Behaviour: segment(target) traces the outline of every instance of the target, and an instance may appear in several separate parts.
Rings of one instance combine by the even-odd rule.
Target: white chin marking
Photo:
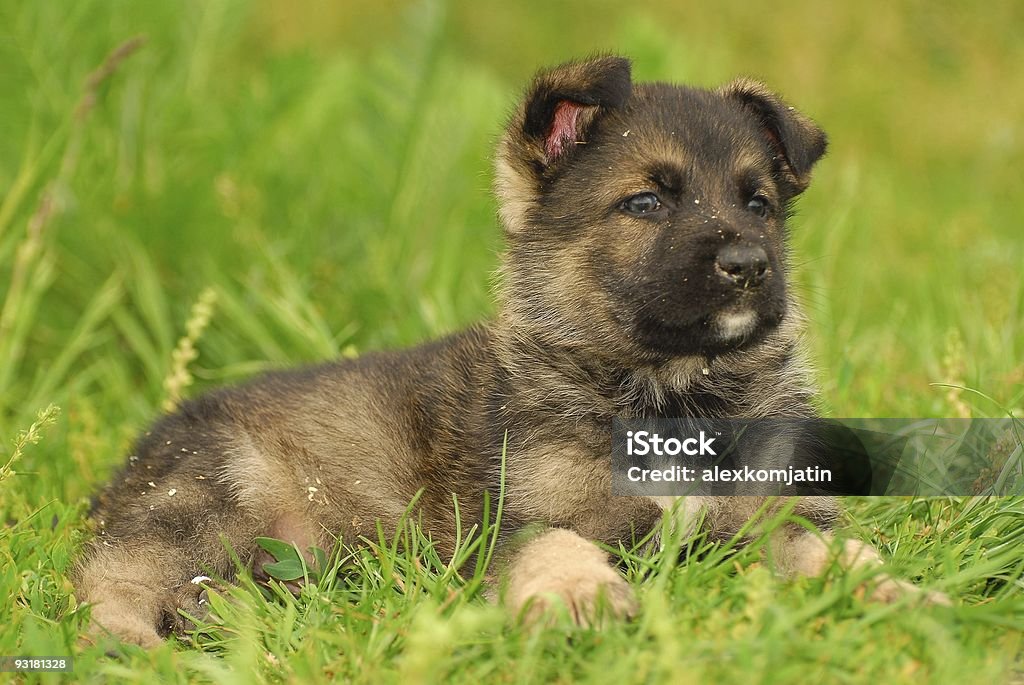
[[[717,322],[718,334],[721,339],[732,339],[744,336],[752,332],[756,325],[757,321],[757,317],[755,312],[751,310],[736,312],[728,312],[717,315]]]

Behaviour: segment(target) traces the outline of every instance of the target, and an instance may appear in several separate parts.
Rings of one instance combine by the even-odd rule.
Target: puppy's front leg
[[[509,566],[505,580],[505,600],[511,610],[530,624],[542,618],[558,603],[564,604],[577,625],[593,626],[600,622],[602,607],[607,615],[618,618],[634,616],[637,606],[631,587],[610,563],[606,553],[595,544],[570,530],[554,528],[545,531],[519,548]]]

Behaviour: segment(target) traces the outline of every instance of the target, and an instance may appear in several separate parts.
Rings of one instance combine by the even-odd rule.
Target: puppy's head
[[[756,81],[739,80],[713,91],[657,83],[632,84],[629,61],[614,56],[561,65],[536,77],[511,121],[497,152],[496,187],[509,248],[503,270],[507,309],[516,323],[548,343],[605,352],[640,363],[684,356],[714,356],[760,343],[787,318],[785,222],[790,202],[807,187],[812,167],[826,149],[824,132]]]

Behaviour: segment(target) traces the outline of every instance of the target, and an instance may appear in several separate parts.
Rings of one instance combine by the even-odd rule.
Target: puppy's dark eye
[[[621,203],[621,208],[630,214],[639,215],[649,214],[662,208],[662,203],[656,194],[649,192],[643,192],[628,198]]]
[[[748,200],[747,209],[761,217],[765,217],[769,214],[770,206],[769,201],[765,197],[757,195]]]

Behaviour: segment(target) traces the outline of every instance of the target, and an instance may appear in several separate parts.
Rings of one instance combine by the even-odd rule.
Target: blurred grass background
[[[808,304],[809,336],[827,409],[836,416],[996,416],[1024,405],[1024,40],[1024,5],[1017,2],[794,2],[759,7],[735,0],[711,4],[658,1],[635,7],[616,2],[397,2],[251,1],[0,0],[0,437],[0,513],[8,523],[0,534],[1,584],[20,599],[0,611],[10,633],[0,638],[0,652],[13,654],[23,628],[59,644],[73,644],[76,622],[59,618],[73,602],[63,573],[81,535],[86,498],[122,459],[131,441],[171,395],[189,394],[275,366],[416,343],[482,318],[492,311],[490,281],[501,245],[490,188],[492,147],[523,85],[538,67],[600,50],[631,55],[636,77],[714,86],[742,73],[764,80],[828,130],[832,144],[792,224],[800,288]],[[62,410],[39,444],[12,448],[11,440],[52,403]],[[138,35],[145,41],[93,87],[84,85],[113,49]]]

